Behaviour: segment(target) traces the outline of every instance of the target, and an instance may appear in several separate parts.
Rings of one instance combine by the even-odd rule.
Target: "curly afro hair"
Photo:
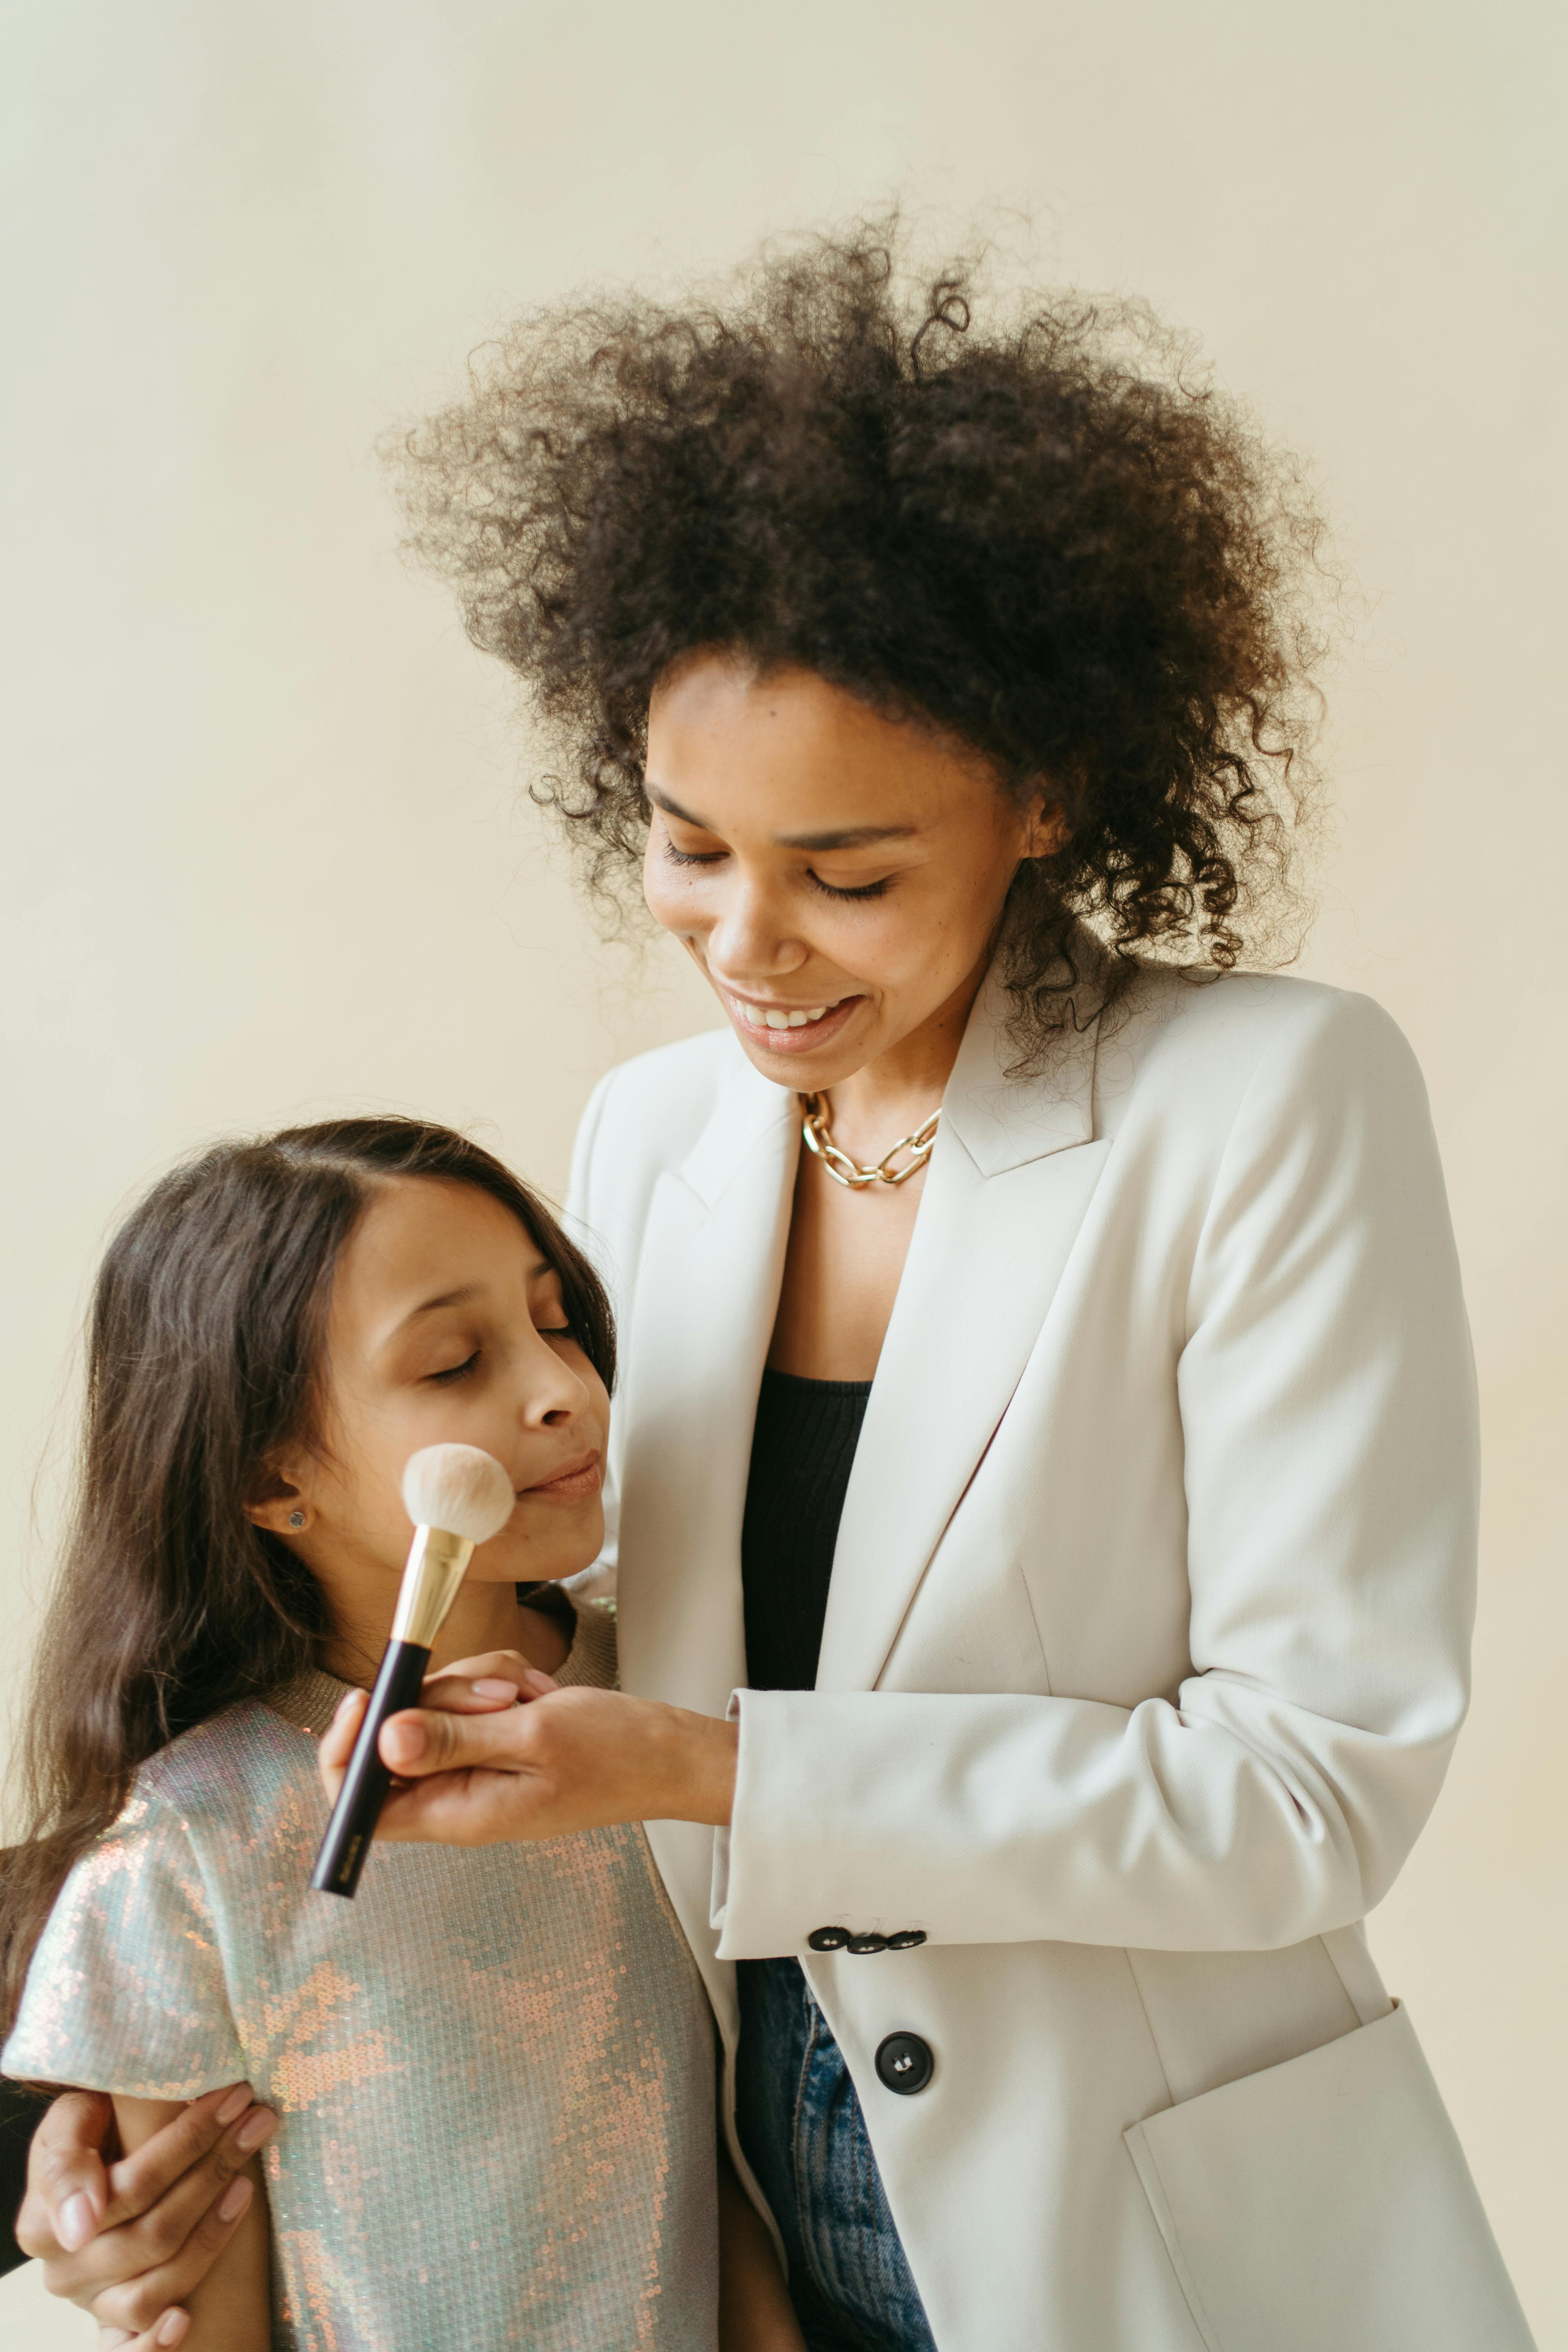
[[[473,361],[468,397],[401,438],[395,456],[415,554],[456,586],[470,639],[519,672],[561,769],[531,787],[585,849],[591,884],[611,893],[641,856],[649,818],[642,779],[649,694],[683,656],[721,648],[764,671],[803,666],[888,715],[933,726],[990,761],[1000,788],[1026,802],[1044,793],[1067,817],[1065,845],[1019,869],[1001,939],[1025,1052],[1060,1017],[1070,924],[1080,916],[1127,961],[1142,951],[1205,970],[1279,958],[1314,724],[1319,520],[1300,472],[1195,365],[1192,349],[1136,303],[990,298],[982,262],[921,276],[905,266],[897,220],[766,252],[714,299],[668,307],[633,296],[574,302],[526,316]]]

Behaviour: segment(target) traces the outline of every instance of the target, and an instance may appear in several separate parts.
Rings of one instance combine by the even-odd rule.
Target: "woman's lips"
[[[521,1491],[521,1498],[535,1496],[553,1499],[574,1500],[596,1492],[602,1483],[602,1465],[598,1454],[591,1454],[567,1465],[547,1480],[541,1481]]]
[[[768,1026],[763,1008],[724,991],[724,1000],[736,1027],[742,1032],[747,1043],[776,1055],[795,1055],[815,1052],[840,1034],[864,999],[858,993],[844,998],[816,1017],[793,1026]],[[776,1014],[784,1011],[809,1012],[816,1008],[769,1007]]]

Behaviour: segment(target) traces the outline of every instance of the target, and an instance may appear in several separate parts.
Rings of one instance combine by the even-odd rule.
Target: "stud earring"
[[[291,1512],[289,1516],[288,1525],[294,1529],[300,1529],[303,1528],[306,1522],[306,1515],[304,1511],[297,1509]]]

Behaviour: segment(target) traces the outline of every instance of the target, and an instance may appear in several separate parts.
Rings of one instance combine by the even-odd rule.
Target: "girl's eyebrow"
[[[400,1330],[420,1317],[442,1308],[468,1303],[478,1295],[479,1285],[468,1284],[426,1300],[410,1310],[395,1328]]]
[[[483,1285],[468,1283],[426,1299],[408,1311],[391,1330],[387,1339],[395,1338],[416,1320],[434,1312],[471,1303],[481,1295]],[[542,1278],[559,1275],[559,1270],[546,1258],[540,1256],[527,1268],[527,1280],[531,1286]]]

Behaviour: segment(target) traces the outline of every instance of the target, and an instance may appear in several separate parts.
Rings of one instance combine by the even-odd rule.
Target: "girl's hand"
[[[511,1651],[455,1664],[426,1682],[424,1707],[392,1717],[380,1734],[380,1753],[396,1778],[375,1832],[384,1839],[472,1845],[540,1840],[590,1827],[649,1819],[680,1819],[723,1826],[732,1808],[738,1734],[734,1726],[683,1709],[591,1687],[561,1688]],[[367,1702],[364,1692],[348,1693],[320,1746],[320,1769],[329,1797],[335,1800]]]

